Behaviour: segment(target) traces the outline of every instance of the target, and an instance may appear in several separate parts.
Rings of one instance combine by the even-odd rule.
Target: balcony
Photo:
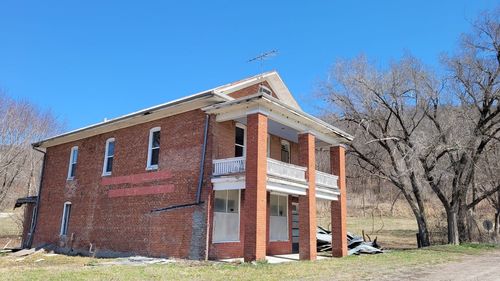
[[[317,198],[329,200],[336,200],[340,194],[338,187],[338,176],[332,174],[326,173],[320,171],[316,171],[316,194]]]
[[[267,157],[267,189],[271,191],[282,192],[289,194],[301,195],[305,195],[307,190],[306,169],[305,167],[282,162]],[[213,177],[212,181],[215,189],[243,189],[245,185],[244,180],[244,176],[246,160],[244,156],[231,158],[213,160]],[[331,200],[335,200],[339,194],[337,182],[338,177],[327,173],[316,171],[316,194],[318,198]]]

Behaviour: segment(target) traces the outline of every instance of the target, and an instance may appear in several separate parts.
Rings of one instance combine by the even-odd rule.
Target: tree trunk
[[[465,198],[461,200],[460,201],[459,207],[458,209],[457,222],[459,237],[459,242],[462,243],[470,242],[469,231],[467,223],[467,207],[465,203]]]
[[[421,245],[422,247],[426,247],[431,245],[430,240],[429,232],[425,218],[421,216],[416,216],[416,219],[418,227],[419,236],[421,241]]]
[[[495,214],[494,229],[494,233],[496,234],[500,234],[499,223],[500,225],[500,212],[497,211]]]
[[[459,242],[459,237],[458,224],[457,219],[458,215],[456,211],[452,209],[448,210],[446,210],[447,218],[447,223],[448,229],[447,227],[448,233],[448,244],[458,245],[460,241]]]

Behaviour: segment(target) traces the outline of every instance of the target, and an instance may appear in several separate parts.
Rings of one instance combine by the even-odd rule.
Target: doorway
[[[292,253],[298,253],[299,251],[299,213],[298,215],[299,208],[299,204],[297,203],[292,203]]]

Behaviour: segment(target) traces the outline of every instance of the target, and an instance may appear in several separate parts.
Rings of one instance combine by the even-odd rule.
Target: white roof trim
[[[32,144],[35,147],[48,147],[77,140],[88,137],[127,127],[143,123],[188,111],[222,101],[229,101],[228,97],[214,93],[209,90],[192,95],[155,106],[144,109],[128,114],[119,117],[94,124],[49,138],[43,140]],[[152,114],[161,112],[161,114]]]
[[[302,111],[296,100],[295,100],[279,75],[276,71],[272,71],[264,73],[245,79],[191,95],[165,103],[144,109],[112,119],[48,138],[33,144],[34,147],[48,147],[81,139],[139,124],[177,114],[199,108],[208,108],[212,105],[223,104],[228,107],[232,102],[237,100],[227,95],[241,89],[266,80],[279,99],[276,99],[270,96],[266,98],[283,106],[294,112],[296,112],[305,117],[332,128],[351,139],[351,136],[320,120]],[[239,99],[237,101],[246,100],[250,97],[255,97],[263,94],[258,94]]]
[[[214,89],[214,93],[228,95],[239,90],[255,84],[267,81],[278,98],[280,100],[284,103],[296,109],[302,110],[299,105],[280,76],[276,71],[273,71],[264,73],[233,83],[228,84],[218,87]]]
[[[330,144],[349,143],[354,138],[347,133],[327,123],[320,119],[292,107],[273,97],[262,93],[253,95],[244,97],[235,100],[213,105],[203,108],[205,112],[217,115],[217,121],[223,121],[245,117],[250,112],[254,112],[259,111],[275,119],[279,122],[284,122],[284,124],[298,130],[313,132],[317,137]],[[285,114],[287,118],[280,118],[280,114]]]

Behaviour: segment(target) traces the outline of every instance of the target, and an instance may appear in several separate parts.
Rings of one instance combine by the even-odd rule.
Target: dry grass
[[[397,249],[401,249],[416,248],[416,238],[417,226],[415,220],[410,218],[384,217],[371,217],[349,217],[347,221],[347,228],[349,232],[356,234],[361,235],[363,230],[373,239],[377,236],[379,242],[384,248]]]
[[[351,280],[370,279],[375,280],[385,277],[395,276],[409,270],[417,271],[426,267],[461,259],[466,255],[475,255],[494,248],[493,246],[477,245],[466,245],[464,246],[441,246],[418,250],[400,250],[381,255],[369,256],[352,256],[340,259],[329,259],[312,262],[295,262],[273,265],[264,263],[250,264],[231,264],[216,262],[193,262],[179,261],[174,264],[142,266],[104,266],[99,263],[110,260],[95,259],[83,257],[71,257],[59,255],[53,256],[47,256],[42,253],[33,254],[21,260],[8,256],[0,257],[0,276],[2,280],[257,280],[316,280],[320,279]]]
[[[12,212],[14,213],[8,212],[4,212],[0,213],[0,237],[13,237],[21,235],[21,228],[19,222],[22,216],[22,212]]]

